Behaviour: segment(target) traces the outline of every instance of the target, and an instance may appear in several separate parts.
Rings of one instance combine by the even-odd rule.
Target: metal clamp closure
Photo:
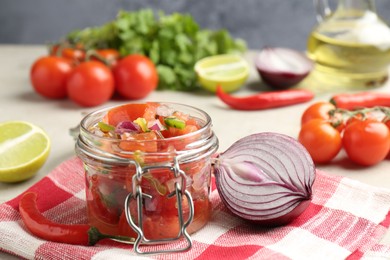
[[[136,167],[137,171],[133,178],[133,191],[126,196],[124,207],[126,218],[128,223],[138,235],[134,243],[134,251],[139,254],[152,254],[169,253],[187,251],[192,247],[192,241],[190,236],[187,231],[187,228],[193,220],[194,216],[194,206],[191,194],[186,188],[186,173],[180,169],[178,161],[174,159],[173,166],[154,166]],[[169,199],[174,199],[176,196],[177,203],[179,231],[176,237],[161,239],[149,239],[145,236],[143,228],[143,215],[144,199],[147,198],[152,199],[152,195],[143,192],[140,184],[144,175],[152,170],[156,170],[157,169],[166,169],[172,171],[177,181],[174,183],[175,189],[170,193],[165,196]],[[187,242],[185,247],[177,248],[170,248],[153,251],[147,251],[149,250],[142,251],[140,247],[142,245],[159,244],[169,243],[183,239]],[[137,221],[134,220],[130,210],[130,200],[136,200],[137,204]],[[185,196],[188,202],[189,213],[188,218],[184,221],[183,206],[182,201]]]

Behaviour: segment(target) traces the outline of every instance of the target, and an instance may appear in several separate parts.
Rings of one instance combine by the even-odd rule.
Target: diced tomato
[[[182,112],[176,112],[172,115],[186,124],[167,124],[163,116],[157,116],[157,108],[161,105],[157,103],[145,103],[143,104],[128,104],[111,109],[106,115],[103,122],[114,126],[123,121],[134,121],[151,122],[156,119],[160,120],[161,124],[167,127],[167,130],[157,131],[150,131],[144,127],[144,131],[123,133],[118,141],[121,152],[120,156],[126,156],[122,151],[129,151],[134,153],[128,153],[131,158],[138,161],[143,165],[156,165],[162,162],[172,162],[171,153],[163,153],[174,149],[183,151],[188,144],[199,139],[199,134],[192,133],[201,128],[198,121],[189,115]],[[141,186],[143,194],[147,194],[151,197],[143,197],[143,206],[142,210],[144,235],[148,239],[174,238],[179,234],[180,228],[179,223],[178,202],[176,196],[168,197],[170,193],[174,191],[174,186],[177,179],[172,171],[165,168],[152,169],[142,175],[142,180],[136,184]],[[110,174],[106,175],[112,179],[103,179],[98,182],[91,183],[91,191],[98,188],[97,195],[89,196],[98,202],[89,202],[91,210],[97,208],[97,212],[92,212],[92,222],[100,229],[116,234],[133,237],[138,236],[127,222],[123,207],[124,200],[128,193],[133,191],[133,177],[136,168],[132,167],[115,168],[109,169]],[[194,220],[188,228],[189,233],[196,231],[207,223],[210,215],[210,204],[208,198],[207,185],[202,185],[204,179],[197,176],[197,186],[189,185],[188,190],[192,192],[194,205]],[[205,171],[205,161],[181,163],[180,167],[188,177],[193,179],[194,175]],[[184,221],[188,220],[190,209],[188,198],[184,195],[181,203]],[[137,222],[137,202],[133,198],[130,202],[130,212],[135,222]],[[108,202],[112,202],[110,194],[116,194],[116,188],[122,189],[119,197],[112,201],[119,201],[117,205]],[[104,219],[111,216],[112,209],[116,213],[113,219],[109,221]],[[167,139],[161,140],[161,134]],[[114,174],[123,177],[117,179]],[[111,186],[111,189],[105,186]]]
[[[189,120],[189,115],[187,114],[181,113],[183,112],[175,111],[173,114],[173,116],[181,120],[185,121],[185,122]]]
[[[147,120],[148,122],[156,119],[156,115],[157,107],[161,104],[153,102],[148,102],[147,104],[147,108],[146,108],[144,113],[142,117],[145,118],[146,122]]]
[[[169,128],[169,131],[172,137],[175,136],[180,136],[193,132],[197,131],[199,129],[196,126],[192,125],[186,125],[184,129],[180,129],[172,127]]]
[[[148,104],[135,104],[131,103],[113,108],[110,110],[108,112],[103,120],[104,122],[114,126],[123,121],[133,121],[137,119],[138,118],[143,117],[147,108],[148,108]]]
[[[152,218],[150,217],[145,218],[144,221],[144,231],[146,238],[155,240],[158,239],[170,238],[174,238],[178,235],[180,230],[178,218],[176,217],[166,217],[158,216],[158,215]]]
[[[203,169],[205,166],[205,162],[203,161],[196,161],[187,163],[181,165],[181,167],[186,174],[187,175],[193,177],[193,175],[194,175],[203,171]]]
[[[167,138],[181,136],[194,132],[198,130],[198,127],[194,125],[186,125],[184,129],[180,129],[172,127],[169,127],[168,130],[163,132],[164,137]],[[168,141],[166,143],[173,147],[177,150],[184,150],[187,145],[197,139],[199,137],[197,135],[193,136],[184,138],[180,138],[176,140]]]
[[[173,238],[177,236],[180,230],[178,221],[177,217],[164,218],[157,215],[152,217],[143,217],[143,228],[144,234],[147,239],[156,239]],[[121,217],[119,225],[120,235],[132,237],[137,237],[136,233],[128,223],[126,219],[124,212]],[[135,218],[134,221],[138,221]]]
[[[133,135],[133,139],[129,140],[124,140],[120,142],[119,146],[122,150],[129,151],[135,151],[139,150],[145,152],[157,152],[157,142],[152,140],[157,140],[157,136],[155,132],[152,131],[150,132],[141,133]]]
[[[197,127],[198,130],[200,127],[197,121],[193,118],[189,118],[186,122],[186,125],[192,125]]]
[[[146,217],[144,220],[144,230],[145,236],[149,239],[157,239],[172,238],[176,237],[179,233],[180,229],[177,208],[175,205],[175,209],[168,214],[164,215],[159,215],[157,214],[150,217]],[[195,200],[194,203],[194,214],[195,214],[193,222],[189,226],[187,232],[192,233],[197,230],[204,226],[207,222],[210,216],[210,205],[208,200]],[[187,222],[188,216],[188,204],[183,199],[183,207],[184,211],[183,220]],[[173,197],[172,199],[174,202],[175,200]]]
[[[133,121],[139,118],[143,118],[147,121],[153,121],[156,117],[156,111],[159,104],[154,102],[149,102],[144,104],[137,104],[133,103],[120,106],[112,109],[108,111],[108,112],[103,119],[103,122],[115,126],[119,123],[123,121]]]
[[[211,213],[211,204],[208,199],[196,199],[198,200],[194,200],[194,217],[193,221],[189,226],[187,232],[192,233],[198,230],[204,226],[208,221],[210,217]]]
[[[119,230],[119,235],[131,237],[137,237],[137,234],[132,228],[127,221],[126,216],[124,211],[120,217],[120,218],[118,226]],[[136,201],[135,200],[130,202],[130,212],[135,212],[137,205]]]

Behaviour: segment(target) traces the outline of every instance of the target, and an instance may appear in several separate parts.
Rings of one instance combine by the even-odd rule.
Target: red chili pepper
[[[388,93],[363,92],[358,93],[346,94],[340,94],[336,95],[331,98],[330,102],[334,104],[336,107],[349,110],[366,107],[366,108],[378,106],[383,106],[390,107],[390,94]]]
[[[37,237],[50,241],[78,245],[94,245],[100,240],[106,238],[115,238],[124,239],[128,241],[133,241],[133,238],[107,235],[100,233],[96,227],[92,227],[86,224],[81,224],[69,225],[56,223],[44,217],[38,209],[36,204],[37,194],[33,192],[27,192],[22,197],[19,203],[19,211],[23,221],[29,231]]]
[[[243,97],[235,97],[228,94],[224,92],[221,86],[217,86],[217,94],[220,99],[232,108],[240,110],[259,110],[263,109],[280,107],[285,106],[301,103],[311,100],[315,96],[312,92],[308,90],[299,89],[264,92],[259,94]]]

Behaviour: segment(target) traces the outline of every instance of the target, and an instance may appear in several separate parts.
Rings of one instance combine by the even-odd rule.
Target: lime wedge
[[[41,168],[46,161],[50,151],[50,140],[46,133],[40,128],[30,123],[21,121],[10,121],[6,122],[0,123],[0,182],[19,182],[30,178],[35,175],[37,171]]]
[[[221,84],[221,86],[225,92],[232,92],[240,88],[244,84],[247,79],[249,75],[249,65],[244,58],[239,55],[231,54],[226,54],[222,55],[219,55],[207,57],[198,61],[195,65],[195,71],[197,75],[199,83],[207,90],[212,92],[216,92],[217,86]]]

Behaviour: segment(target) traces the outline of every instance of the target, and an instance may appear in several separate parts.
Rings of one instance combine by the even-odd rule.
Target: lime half
[[[200,60],[196,63],[194,68],[198,78],[199,83],[207,90],[212,92],[216,92],[217,86],[220,85],[225,92],[231,92],[236,90],[240,88],[245,82],[248,78],[249,74],[249,65],[245,59],[242,56],[233,54],[226,54],[222,55],[217,55],[204,58]]]
[[[50,140],[46,133],[40,128],[30,123],[21,121],[7,121],[9,122],[0,123],[0,182],[19,182],[30,178],[35,175],[37,171],[41,168],[46,161],[50,151]]]

